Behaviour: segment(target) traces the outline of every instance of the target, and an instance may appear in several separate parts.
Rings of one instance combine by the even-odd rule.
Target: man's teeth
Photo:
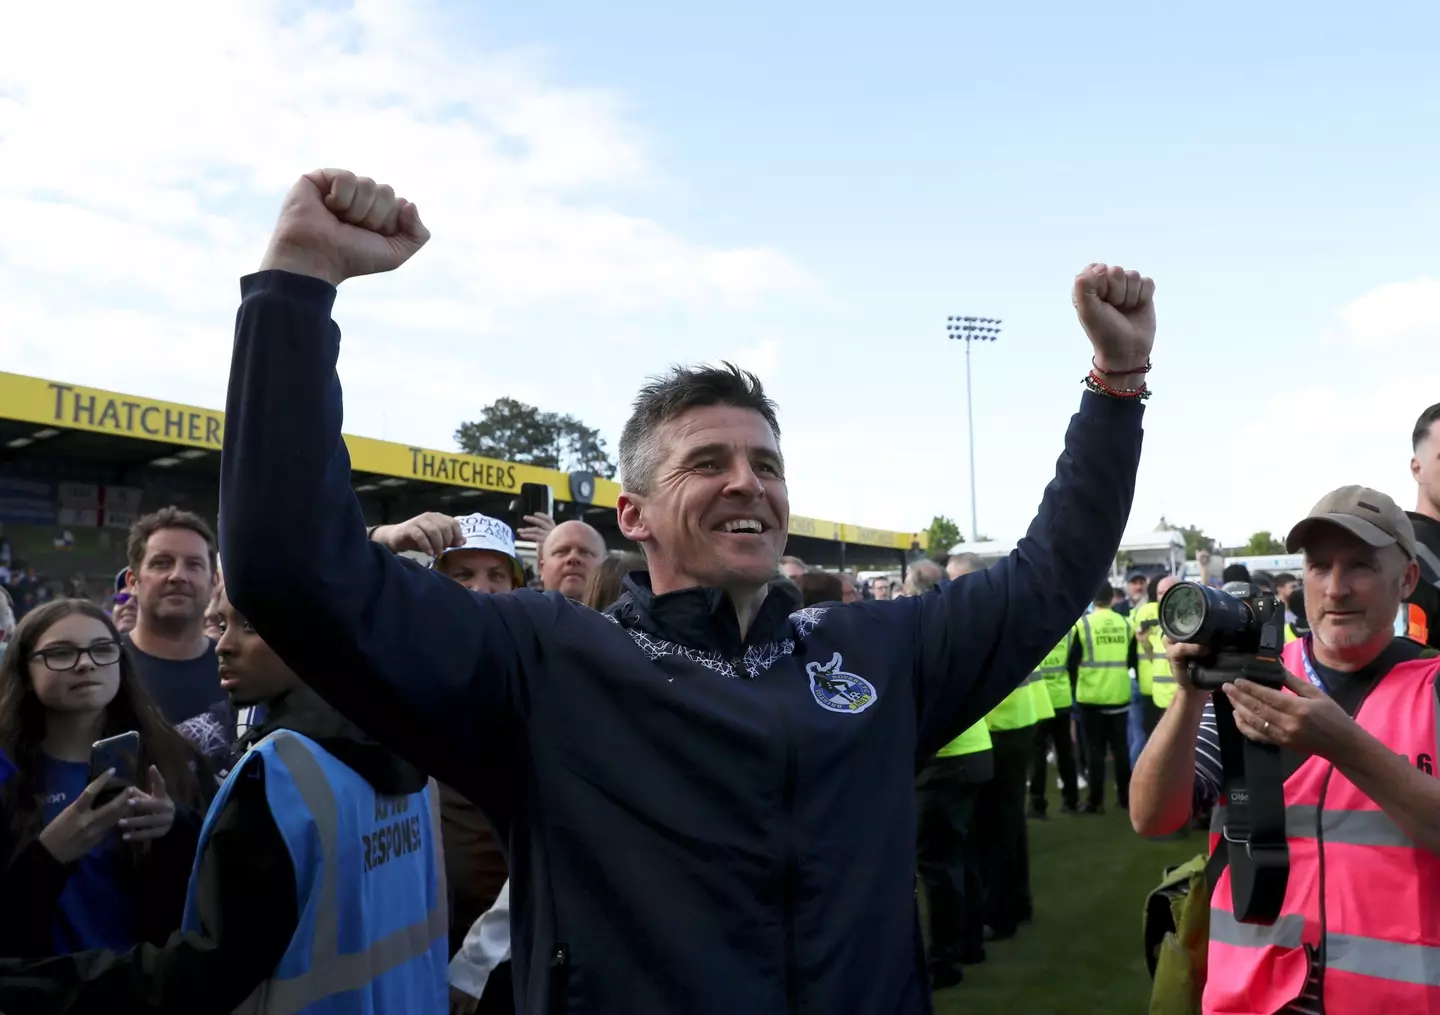
[[[722,531],[729,533],[744,532],[759,534],[763,532],[763,526],[758,520],[750,519],[744,519],[726,522],[721,525]]]

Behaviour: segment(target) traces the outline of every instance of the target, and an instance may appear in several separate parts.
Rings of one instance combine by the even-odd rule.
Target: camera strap
[[[1239,732],[1228,697],[1218,692],[1212,694],[1224,773],[1225,819],[1217,855],[1223,850],[1231,872],[1231,901],[1236,920],[1247,923],[1272,924],[1281,912],[1288,882],[1289,864],[1281,752],[1275,745],[1253,741]]]

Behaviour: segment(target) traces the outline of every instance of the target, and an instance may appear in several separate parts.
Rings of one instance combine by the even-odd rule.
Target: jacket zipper
[[[788,1014],[797,1015],[801,1010],[799,992],[799,974],[796,951],[796,915],[798,888],[798,862],[795,841],[794,814],[798,761],[796,744],[782,704],[779,709],[779,717],[785,744],[785,754],[782,789],[783,866],[782,875],[782,916],[786,1004]],[[729,662],[736,679],[748,679],[748,673],[743,655],[736,655]]]
[[[783,892],[784,920],[784,939],[787,1009],[793,1015],[800,1012],[799,987],[799,974],[796,951],[796,912],[798,888],[798,867],[794,837],[794,799],[797,763],[795,746],[787,728],[785,779],[782,803],[784,811],[785,857]]]
[[[553,949],[549,965],[549,982],[550,990],[549,1009],[552,1015],[563,1015],[568,1009],[569,952],[566,944],[557,943]]]
[[[799,877],[794,815],[798,762],[797,745],[782,703],[779,714],[785,746],[785,754],[782,791],[783,872],[782,876],[783,938],[786,1000],[787,1012],[796,1015],[801,1011],[799,974],[796,943],[796,914]]]

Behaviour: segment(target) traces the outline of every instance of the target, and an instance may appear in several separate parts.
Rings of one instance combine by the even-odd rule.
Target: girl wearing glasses
[[[113,623],[102,609],[85,600],[60,600],[36,608],[21,621],[0,665],[0,745],[17,770],[0,791],[0,954],[22,956],[60,955],[91,948],[126,950],[141,942],[162,943],[179,924],[200,825],[201,796],[194,751],[168,724],[139,683]],[[111,776],[88,777],[92,743],[133,730],[140,734],[137,783],[107,801],[101,797]]]

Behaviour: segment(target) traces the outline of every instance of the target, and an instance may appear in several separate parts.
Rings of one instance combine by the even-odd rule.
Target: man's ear
[[[1418,562],[1408,558],[1402,578],[1401,591],[1402,600],[1408,600],[1415,590],[1420,580],[1420,570]]]
[[[617,520],[622,535],[631,542],[644,543],[652,537],[644,516],[643,507],[643,498],[629,492],[622,492],[617,499]]]

